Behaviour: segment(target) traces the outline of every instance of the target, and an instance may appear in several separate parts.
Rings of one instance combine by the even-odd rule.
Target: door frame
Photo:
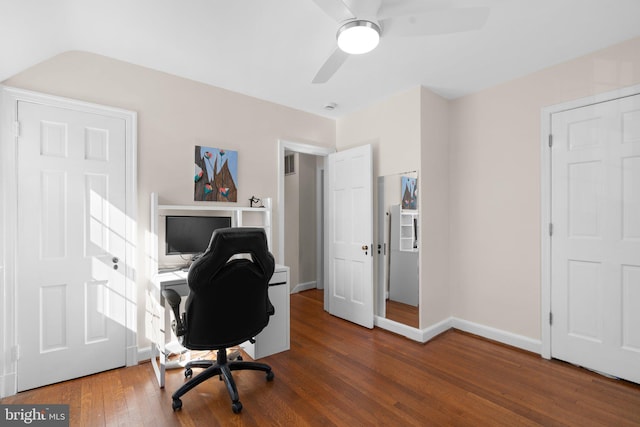
[[[284,220],[285,198],[285,167],[284,165],[285,151],[290,151],[324,157],[326,162],[327,156],[337,150],[333,147],[327,147],[319,146],[282,139],[279,139],[277,145],[278,152],[277,161],[278,170],[277,177],[278,192],[277,197],[278,201],[277,210],[278,233],[277,237],[278,247],[278,252],[276,258],[277,263],[284,265],[285,247],[285,237],[284,233],[285,227]],[[321,237],[317,240],[317,260],[326,259],[320,252],[322,246],[320,238],[323,238],[323,234],[319,227],[317,231],[317,236]],[[324,273],[324,266],[322,266],[322,271],[317,271],[318,281],[322,277],[327,277]],[[325,291],[325,310],[327,310],[327,297]],[[319,212],[318,218],[323,218],[323,212]],[[317,209],[321,209],[320,204]]]
[[[125,123],[125,162],[126,202],[125,213],[128,219],[126,223],[125,238],[128,243],[125,260],[126,282],[126,292],[125,323],[126,333],[125,342],[126,366],[132,366],[138,363],[137,334],[137,288],[136,284],[137,218],[137,116],[136,112],[0,85],[0,165],[2,169],[0,176],[0,228],[4,236],[3,243],[0,247],[0,294],[5,296],[0,305],[3,314],[0,318],[0,329],[3,339],[0,339],[0,397],[17,394],[17,362],[20,356],[17,341],[16,254],[17,247],[18,191],[16,134],[20,130],[13,124],[16,123],[18,102],[26,102],[122,119]]]
[[[541,141],[541,221],[540,225],[541,239],[541,299],[540,303],[541,337],[541,357],[551,359],[551,326],[550,322],[551,304],[551,238],[550,234],[551,214],[551,187],[552,183],[551,174],[551,153],[549,145],[549,136],[551,132],[551,120],[553,114],[569,110],[640,94],[640,84],[610,91],[546,107],[541,110],[541,131],[540,135]]]

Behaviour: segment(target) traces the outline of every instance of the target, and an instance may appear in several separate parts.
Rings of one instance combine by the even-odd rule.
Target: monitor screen
[[[197,254],[202,253],[207,249],[213,231],[219,228],[231,227],[231,217],[190,216],[166,216],[166,227],[165,231],[166,241],[166,255],[187,254]]]

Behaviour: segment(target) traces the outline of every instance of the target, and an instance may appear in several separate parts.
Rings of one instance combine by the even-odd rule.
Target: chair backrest
[[[273,275],[275,264],[273,256],[268,250],[266,235],[262,228],[225,228],[214,230],[206,252],[190,266],[187,281],[191,291],[185,305],[186,321],[186,330],[183,345],[191,349],[219,349],[237,345],[254,337],[268,324],[269,317],[273,312],[273,307],[268,297],[268,283]]]

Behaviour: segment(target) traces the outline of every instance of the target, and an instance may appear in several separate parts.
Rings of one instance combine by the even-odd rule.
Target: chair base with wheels
[[[228,361],[226,349],[221,349],[217,351],[217,360],[196,360],[188,362],[185,368],[185,377],[189,379],[192,375],[192,368],[202,368],[206,369],[181,386],[172,396],[172,407],[174,411],[181,409],[182,403],[180,397],[199,384],[215,376],[219,376],[225,383],[228,392],[232,402],[232,409],[234,413],[239,413],[242,409],[242,404],[239,400],[237,388],[231,372],[237,370],[253,370],[265,372],[267,381],[273,380],[274,374],[270,366],[266,364],[262,363],[238,360],[234,361]]]

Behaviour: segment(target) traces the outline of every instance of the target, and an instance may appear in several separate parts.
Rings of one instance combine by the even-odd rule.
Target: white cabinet
[[[241,346],[253,360],[290,349],[290,319],[289,268],[287,267],[278,265],[269,285],[269,299],[274,307],[275,313],[270,317],[268,325],[256,336],[255,343],[245,342]]]

